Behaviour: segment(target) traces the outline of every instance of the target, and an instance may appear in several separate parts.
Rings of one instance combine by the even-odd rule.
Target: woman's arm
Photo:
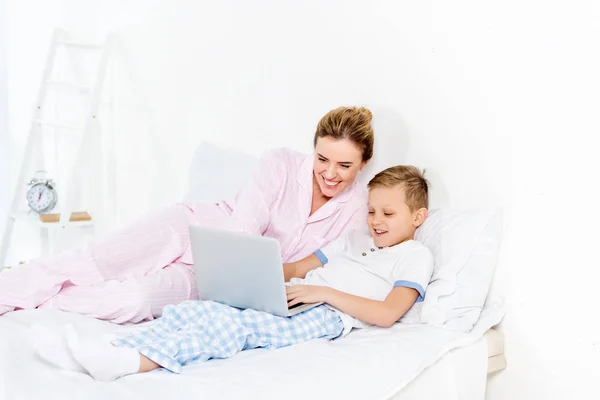
[[[257,235],[262,235],[269,223],[272,205],[275,201],[284,182],[287,171],[286,162],[287,164],[286,154],[285,150],[280,149],[271,151],[263,156],[253,177],[250,183],[239,190],[236,195],[232,203],[233,212],[227,220],[221,227],[226,230],[246,232],[247,233]]]
[[[394,287],[383,302],[352,295],[324,286],[295,285],[287,288],[287,296],[290,307],[298,303],[313,303],[322,301],[341,311],[367,323],[383,327],[390,327],[410,309],[417,299],[419,295],[418,291],[414,289],[405,287]]]
[[[287,282],[293,278],[305,278],[307,273],[314,269],[322,266],[320,259],[315,255],[313,254],[303,259],[292,263],[283,264],[284,274],[285,281]]]

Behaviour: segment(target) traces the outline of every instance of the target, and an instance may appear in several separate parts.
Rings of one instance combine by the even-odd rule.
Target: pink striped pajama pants
[[[0,273],[0,314],[17,309],[27,309],[47,307],[91,316],[116,323],[137,322],[153,319],[160,316],[165,305],[176,304],[186,300],[197,299],[192,257],[190,252],[188,227],[192,224],[217,224],[227,217],[227,212],[214,204],[177,204],[150,215],[101,241],[92,243],[82,250],[65,252],[56,256],[38,259]]]

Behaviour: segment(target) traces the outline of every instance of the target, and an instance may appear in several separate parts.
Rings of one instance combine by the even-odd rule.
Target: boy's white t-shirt
[[[383,301],[394,288],[399,286],[413,288],[419,292],[418,302],[423,300],[426,288],[432,275],[434,264],[434,258],[428,248],[418,241],[410,240],[391,247],[379,248],[375,245],[369,231],[350,231],[314,254],[322,261],[323,266],[309,272],[304,279],[294,278],[290,280],[289,285],[300,284],[327,286],[346,293],[374,300]],[[361,328],[367,326],[365,323],[337,310],[344,324],[344,334],[348,333],[353,327]]]

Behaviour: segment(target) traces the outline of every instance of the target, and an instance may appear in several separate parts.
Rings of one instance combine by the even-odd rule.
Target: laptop
[[[190,243],[194,261],[198,295],[200,299],[213,301],[244,309],[248,308],[285,317],[298,314],[323,303],[300,304],[289,308],[287,301],[281,255],[279,243],[276,239],[197,226],[190,226]]]

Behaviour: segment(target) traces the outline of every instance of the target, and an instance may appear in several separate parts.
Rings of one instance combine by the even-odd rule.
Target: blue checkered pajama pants
[[[343,324],[336,312],[324,305],[316,307],[291,317],[279,317],[268,313],[247,309],[243,310],[210,301],[186,301],[178,305],[169,305],[164,308],[162,317],[151,322],[146,329],[112,342],[117,346],[131,347],[169,371],[180,373],[182,366],[215,358],[230,358],[240,351],[258,348],[278,348],[318,338],[335,339],[343,333]]]

